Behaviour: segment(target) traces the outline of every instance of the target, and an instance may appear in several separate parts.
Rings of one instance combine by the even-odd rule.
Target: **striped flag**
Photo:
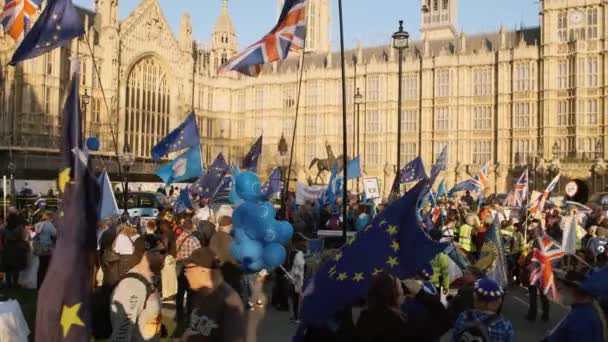
[[[488,162],[487,164],[482,167],[478,175],[471,179],[470,181],[473,187],[473,190],[477,193],[479,193],[489,186],[489,179],[487,173],[487,168],[489,164]]]
[[[531,261],[534,268],[531,273],[530,280],[530,285],[537,285],[543,292],[546,296],[550,291],[555,299],[556,296],[556,290],[552,265],[552,261],[553,261],[562,257],[566,254],[561,247],[554,241],[548,237],[537,238],[537,245],[534,249]]]
[[[6,2],[0,17],[4,30],[15,42],[20,43],[31,28],[32,28],[35,16],[39,10],[40,0],[35,1],[33,0],[10,0]]]

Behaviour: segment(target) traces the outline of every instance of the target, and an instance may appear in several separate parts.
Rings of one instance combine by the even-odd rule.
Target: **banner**
[[[303,185],[305,184],[298,183],[296,187],[296,205],[304,205],[306,201],[316,201],[321,198],[321,197],[325,191],[326,186],[317,185],[309,186]]]

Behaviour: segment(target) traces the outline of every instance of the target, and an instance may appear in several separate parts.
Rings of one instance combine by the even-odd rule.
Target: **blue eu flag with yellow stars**
[[[216,158],[205,174],[201,177],[190,187],[191,193],[196,194],[203,198],[213,198],[217,192],[230,168],[221,152]]]
[[[252,172],[257,173],[258,165],[259,158],[262,152],[262,146],[263,136],[260,136],[250,150],[243,160],[242,164],[242,168],[247,171],[251,171]]]
[[[182,123],[152,148],[151,152],[153,161],[157,161],[164,156],[170,153],[182,150],[200,144],[199,132],[194,113],[190,113]]]
[[[82,19],[78,13],[71,0],[48,0],[47,5],[32,28],[26,35],[21,43],[17,48],[9,64],[14,65],[28,59],[34,58],[54,49],[61,46],[72,39],[83,35],[85,31]]]
[[[199,177],[203,174],[201,155],[200,150],[200,145],[195,145],[165,165],[155,170],[156,175],[160,177],[166,184],[183,181]]]
[[[63,204],[64,215],[60,220],[58,237],[49,268],[38,295],[35,336],[35,341],[90,341],[91,321],[90,299],[92,286],[91,281],[92,268],[91,257],[97,248],[96,229],[98,218],[98,212],[101,201],[101,191],[99,184],[86,163],[77,158],[75,163],[81,163],[74,175],[73,181],[67,185]]]
[[[416,219],[416,203],[428,181],[419,182],[415,187],[376,216],[366,228],[359,232],[342,247],[335,256],[322,266],[305,290],[301,310],[301,319],[305,325],[314,325],[319,326],[330,320],[336,311],[366,296],[374,275],[381,272],[385,272],[403,279],[414,275],[425,267],[435,255],[445,249],[446,245],[432,241],[422,230]]]

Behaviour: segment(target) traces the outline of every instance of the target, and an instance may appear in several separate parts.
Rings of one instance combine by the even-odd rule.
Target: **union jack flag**
[[[35,16],[39,10],[40,0],[10,0],[5,3],[0,19],[5,32],[18,43],[22,41],[28,31],[32,28]]]
[[[441,215],[441,208],[439,207],[435,207],[432,212],[432,215],[431,219],[434,224],[437,224]]]
[[[546,201],[557,185],[559,181],[561,175],[559,173],[551,182],[547,187],[543,193],[538,199],[535,208],[534,212],[530,211],[534,214],[534,213],[539,214],[543,211]]]
[[[305,16],[307,0],[286,0],[277,24],[266,36],[237,55],[220,68],[219,72],[228,71],[236,71],[249,76],[257,76],[261,73],[263,65],[269,63],[287,58],[288,54],[290,50],[298,50],[303,48],[306,34],[306,16]]]
[[[543,292],[546,296],[550,291],[555,299],[556,296],[556,289],[554,281],[554,276],[553,272],[552,261],[556,260],[564,256],[565,253],[561,247],[554,241],[550,238],[545,236],[537,239],[537,246],[534,248],[531,260],[533,269],[531,273],[530,280],[530,285],[537,285]]]
[[[488,180],[487,170],[488,164],[486,164],[480,171],[478,175],[471,179],[470,180],[471,185],[472,183],[473,190],[477,193],[478,193],[482,192],[485,188],[489,186]]]
[[[520,207],[523,205],[524,201],[527,197],[529,185],[528,170],[527,168],[522,174],[516,183],[514,188],[509,194],[507,198],[507,204],[512,207]]]

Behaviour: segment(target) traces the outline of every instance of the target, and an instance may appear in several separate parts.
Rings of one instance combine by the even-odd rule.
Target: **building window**
[[[558,73],[557,78],[558,88],[561,89],[566,89],[570,88],[570,79],[571,71],[570,64],[568,60],[564,59],[565,60],[560,60],[558,63]]]
[[[91,122],[98,123],[98,124],[101,122],[100,111],[101,104],[100,99],[93,99],[91,102],[91,114],[92,112]]]
[[[446,148],[446,156],[447,154],[446,160],[449,164],[449,160],[451,155],[451,148],[448,142],[444,141],[436,141],[435,140],[434,145],[433,161],[436,161],[439,157],[444,148]]]
[[[530,128],[531,124],[530,105],[529,103],[513,103],[513,128],[521,128],[525,129]]]
[[[478,106],[473,108],[473,129],[487,130],[492,128],[492,117],[493,111],[491,106]]]
[[[568,41],[568,12],[566,11],[562,11],[558,14],[558,18],[557,29],[559,41],[564,42]]]
[[[526,139],[514,139],[513,142],[513,163],[519,165],[531,164],[534,155],[532,151],[533,141]]]
[[[591,8],[587,10],[587,38],[590,39],[596,39],[598,36],[598,12],[597,8]]]
[[[287,86],[283,88],[283,100],[282,105],[283,109],[289,109],[294,108],[296,100],[295,87],[291,86]]]
[[[598,102],[595,98],[590,100],[579,100],[577,104],[577,120],[579,125],[584,126],[593,126],[598,124]]]
[[[381,91],[381,84],[380,77],[378,76],[369,76],[367,82],[367,96],[369,101],[379,101],[381,96],[380,97]]]
[[[311,160],[320,156],[318,155],[317,150],[317,145],[312,143],[308,143],[307,145],[306,143],[306,150],[305,155],[306,153],[306,159],[304,160]]]
[[[472,160],[473,164],[484,165],[491,160],[492,151],[491,153],[492,144],[491,141],[473,141],[473,147]]]
[[[591,138],[579,138],[578,140],[577,149],[576,149],[579,155],[578,157],[583,160],[591,160],[595,159],[596,153],[596,147],[600,141],[599,139]]]
[[[436,84],[435,90],[436,94],[434,94],[438,97],[445,97],[449,96],[449,92],[450,78],[449,70],[445,69],[447,70],[438,70],[436,73],[435,86]]]
[[[404,143],[403,145],[402,143],[401,155],[401,159],[404,164],[414,159],[418,156],[417,149],[417,144],[415,143]],[[403,165],[399,166],[403,168]]]
[[[409,133],[416,132],[417,130],[417,111],[415,110],[407,110],[403,112],[402,117],[402,132],[405,133]]]
[[[383,117],[382,113],[376,111],[372,111],[367,113],[367,125],[366,123],[367,132],[372,133],[380,133],[382,129],[382,123]]]
[[[305,123],[306,135],[309,136],[314,136],[319,134],[318,129],[319,131],[318,122],[318,118],[316,114],[308,114],[306,117]]]
[[[263,135],[264,129],[264,121],[262,118],[258,118],[255,122],[255,136],[258,137],[262,135]]]
[[[591,57],[587,58],[587,66],[586,71],[587,87],[597,87],[598,83],[598,58],[594,56],[595,57]]]
[[[380,157],[379,153],[380,151],[379,147],[379,143],[375,142],[368,142],[366,148],[366,156],[365,165],[369,165],[373,167],[376,166],[380,165]]]
[[[306,104],[308,106],[317,106],[319,103],[319,89],[317,83],[318,82],[310,82],[308,85],[307,89]]]
[[[573,101],[567,100],[557,102],[558,126],[562,127],[573,126],[575,123],[575,115],[573,106],[574,106]]]
[[[287,118],[282,120],[282,132],[285,136],[286,137],[290,137],[293,135],[294,121],[292,118]]]
[[[473,74],[474,94],[476,96],[486,96],[491,95],[493,87],[492,80],[492,67],[484,67],[482,68],[477,68],[473,70]]]
[[[255,98],[254,109],[259,111],[260,110],[263,108],[264,98],[264,91],[263,87],[260,87],[255,89]]]
[[[535,64],[533,63],[523,62],[525,63],[516,63],[514,67],[513,84],[513,90],[516,92],[527,91],[534,90],[535,70]]]
[[[451,129],[452,127],[450,114],[448,108],[444,107],[442,108],[436,108],[435,111],[435,130],[439,131],[443,131]]]
[[[402,96],[405,101],[417,99],[418,95],[418,74],[408,74],[403,77],[402,83]]]
[[[245,131],[245,120],[239,120],[237,124],[237,136],[240,137],[244,137]]]
[[[87,60],[86,58],[82,58],[82,64],[80,72],[81,74],[81,83],[84,87],[86,85],[87,65]]]

